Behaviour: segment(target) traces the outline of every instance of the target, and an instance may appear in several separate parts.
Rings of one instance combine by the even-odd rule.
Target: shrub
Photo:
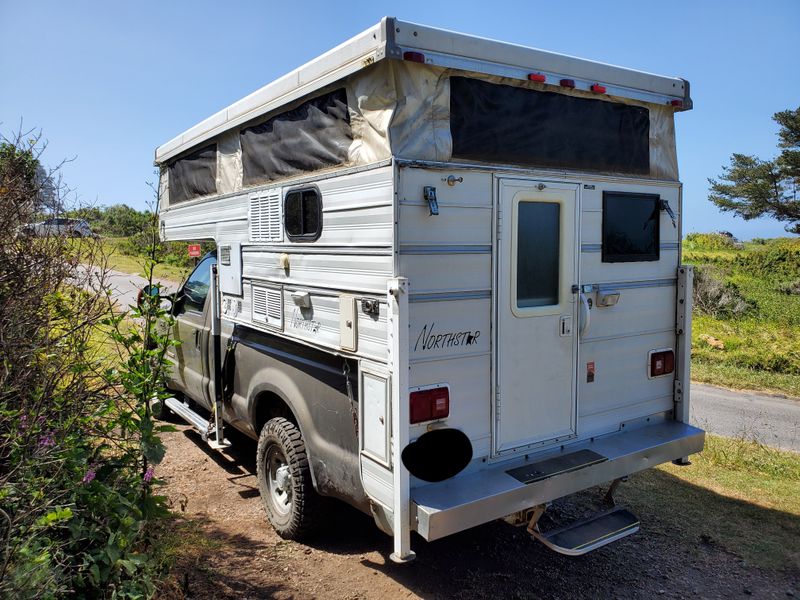
[[[689,233],[685,239],[685,246],[687,250],[723,250],[736,249],[736,244],[731,237],[717,233]]]
[[[727,318],[744,316],[754,307],[752,303],[744,298],[736,285],[726,281],[722,272],[715,266],[695,267],[695,272],[693,292],[693,306],[696,311],[718,318]]]
[[[784,239],[768,245],[763,249],[742,253],[736,257],[736,265],[745,272],[757,277],[775,279],[773,278],[790,279],[800,277],[800,240],[792,239]]]
[[[164,313],[149,302],[131,316],[110,313],[111,300],[103,289],[104,271],[101,246],[91,239],[74,241],[59,237],[26,237],[20,230],[38,211],[39,180],[31,180],[31,169],[20,169],[15,165],[32,163],[40,171],[37,141],[21,135],[8,143],[15,151],[0,153],[0,348],[0,532],[4,545],[0,566],[0,597],[16,598],[99,597],[140,598],[152,596],[162,563],[150,551],[155,540],[153,524],[166,514],[165,500],[153,493],[153,467],[163,455],[158,428],[150,414],[148,399],[163,396],[163,352],[170,341],[157,335],[152,324]],[[97,342],[110,339],[121,362],[112,364],[98,349]],[[3,161],[2,156],[26,154],[30,161]]]

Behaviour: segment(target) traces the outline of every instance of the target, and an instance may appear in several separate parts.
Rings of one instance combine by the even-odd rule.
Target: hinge
[[[495,417],[497,421],[499,421],[500,413],[500,387],[498,386],[496,387],[495,396]]]
[[[683,401],[683,390],[682,381],[679,379],[675,379],[673,387],[673,397],[676,407],[681,405]]]
[[[502,228],[502,214],[500,210],[498,210],[497,215],[496,232],[496,236],[497,240],[501,240]]]

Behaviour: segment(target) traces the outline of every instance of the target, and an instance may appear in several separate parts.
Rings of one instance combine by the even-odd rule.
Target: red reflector
[[[674,353],[671,349],[666,351],[652,352],[650,359],[650,376],[653,377],[669,374],[674,371]]]
[[[409,396],[410,402],[410,423],[416,423],[449,417],[449,388],[445,387],[436,388],[411,392]]]
[[[564,87],[571,88],[575,88],[575,84],[574,80],[570,79],[561,79],[560,81],[560,85]]]
[[[425,63],[425,57],[423,53],[412,51],[406,51],[403,55],[404,60],[414,62],[421,63]]]
[[[670,106],[682,108],[683,106],[683,100],[674,99],[669,102]]]
[[[598,93],[605,94],[606,92],[606,87],[598,84],[593,84],[591,87],[591,91]]]
[[[538,82],[542,83],[546,81],[546,76],[542,74],[538,73],[531,73],[527,75],[530,81]]]

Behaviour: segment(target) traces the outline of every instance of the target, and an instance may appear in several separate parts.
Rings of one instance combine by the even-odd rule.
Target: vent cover
[[[260,322],[276,328],[282,328],[283,324],[283,296],[281,288],[271,288],[252,286],[252,318],[254,322]]]
[[[281,213],[281,198],[279,190],[271,190],[261,194],[251,196],[250,201],[249,221],[250,227],[250,242],[283,242],[283,231]]]

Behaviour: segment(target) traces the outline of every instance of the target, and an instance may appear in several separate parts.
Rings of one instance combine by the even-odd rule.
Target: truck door
[[[495,450],[500,453],[526,446],[570,438],[575,435],[576,412],[577,294],[573,293],[573,285],[578,283],[576,241],[578,185],[502,178],[499,182],[497,257],[496,399]]]
[[[210,266],[216,262],[216,256],[208,255],[199,263],[177,295],[174,314],[176,318],[174,336],[181,344],[168,350],[168,357],[172,363],[171,386],[177,388],[190,398],[209,408],[210,402],[208,395],[209,373],[209,363],[208,350],[210,327],[210,302],[209,298],[210,278]]]

